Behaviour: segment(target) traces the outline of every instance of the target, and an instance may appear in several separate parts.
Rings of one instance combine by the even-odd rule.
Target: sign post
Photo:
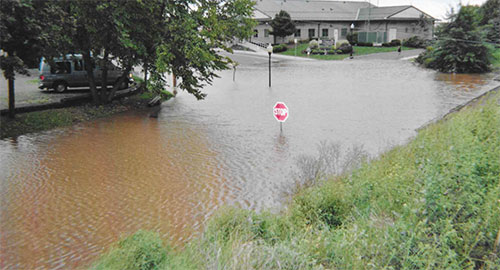
[[[286,121],[289,115],[288,108],[284,102],[278,102],[274,105],[273,110],[273,112],[274,116],[279,123],[280,121],[280,132],[282,132],[282,123]]]

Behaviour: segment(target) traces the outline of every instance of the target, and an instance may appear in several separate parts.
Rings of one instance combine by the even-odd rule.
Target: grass
[[[37,78],[38,79],[34,79],[27,81],[27,83],[35,85],[38,85],[39,83],[39,79]]]
[[[500,107],[495,102],[500,99],[500,93],[496,94],[487,104],[466,108],[423,130],[407,145],[397,147],[347,174],[336,176],[321,184],[299,191],[283,213],[275,214],[230,208],[219,211],[210,221],[203,235],[180,248],[174,249],[168,245],[158,248],[158,237],[146,237],[140,232],[123,240],[94,264],[93,269],[355,269],[497,269],[500,264],[500,249],[498,245],[500,230]],[[120,244],[140,237],[138,246]],[[144,264],[145,258],[156,258],[154,263]]]
[[[353,56],[371,54],[376,53],[389,52],[393,52],[397,51],[398,47],[366,47],[354,46],[354,51]],[[312,55],[308,56],[311,58],[323,60],[342,60],[349,57],[351,55],[347,54],[323,55]],[[308,57],[306,53],[302,52],[308,47],[308,43],[297,44],[297,56],[302,57]],[[295,50],[293,44],[287,51],[279,53],[285,55],[295,56]],[[402,47],[402,50],[412,50],[413,48],[406,47]]]
[[[148,91],[141,93],[139,96],[140,99],[146,100],[150,100],[157,96],[158,94],[154,92]],[[163,100],[167,100],[175,96],[169,91],[165,90],[161,90],[160,94]]]

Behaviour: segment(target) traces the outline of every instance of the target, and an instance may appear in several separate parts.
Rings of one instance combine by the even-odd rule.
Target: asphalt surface
[[[72,97],[80,95],[84,95],[89,93],[89,88],[70,89],[63,93],[59,93],[51,91],[42,90],[38,88],[38,79],[39,73],[38,69],[29,69],[29,76],[17,74],[14,83],[16,107],[20,107],[36,105],[57,102],[64,98]],[[0,78],[0,109],[8,109],[8,83],[3,74]]]

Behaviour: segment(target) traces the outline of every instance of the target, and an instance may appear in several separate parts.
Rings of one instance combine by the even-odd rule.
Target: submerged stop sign
[[[285,122],[287,119],[289,115],[287,106],[282,102],[278,102],[274,105],[273,109],[273,113],[278,122]]]

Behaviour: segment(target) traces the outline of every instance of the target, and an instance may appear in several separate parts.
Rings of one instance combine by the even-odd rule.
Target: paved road
[[[30,76],[22,75],[17,75],[15,82],[16,107],[19,107],[56,102],[63,98],[72,97],[89,93],[89,88],[71,89],[63,93],[58,93],[51,91],[46,91],[38,89],[38,69],[29,69]],[[267,66],[268,60],[267,52],[262,51],[256,52],[235,51],[232,55],[224,52],[222,54],[230,57],[241,64],[250,64]],[[355,59],[345,59],[349,61],[360,60],[390,60],[405,59],[409,57],[415,57],[424,50],[418,49],[416,50],[403,51],[400,55],[396,52],[380,53],[353,57]],[[8,86],[3,74],[0,78],[0,109],[8,109]],[[287,61],[314,61],[314,59],[273,54],[272,59],[273,63]],[[133,73],[141,77],[143,76],[140,68],[137,68]],[[171,85],[171,79],[167,75],[167,80]]]

